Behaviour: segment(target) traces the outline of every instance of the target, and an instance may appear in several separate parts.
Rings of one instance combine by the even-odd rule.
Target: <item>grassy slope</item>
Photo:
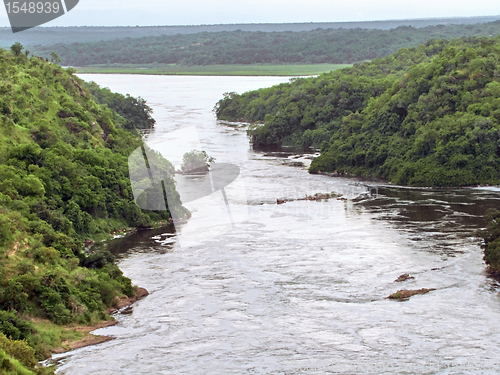
[[[94,73],[125,74],[171,75],[202,75],[225,76],[304,76],[315,75],[351,66],[350,64],[319,64],[297,65],[266,65],[262,64],[256,65],[220,65],[198,66],[185,66],[169,64],[155,65],[147,64],[143,65],[139,64],[125,64],[117,66],[98,66],[76,67],[77,73]]]
[[[22,52],[15,56],[11,51],[0,50],[0,167],[0,332],[9,337],[4,340],[0,337],[0,373],[42,373],[46,370],[34,368],[33,363],[48,356],[54,348],[63,346],[64,341],[81,338],[81,333],[71,327],[96,323],[109,318],[108,309],[120,302],[120,298],[135,295],[136,290],[115,264],[112,255],[106,252],[90,253],[83,250],[83,240],[107,237],[109,232],[131,227],[149,225],[158,220],[169,220],[168,212],[141,211],[135,204],[128,176],[128,158],[131,152],[143,144],[135,129],[125,130],[126,120],[105,106],[96,103],[82,81],[70,71],[35,57],[28,58]],[[107,92],[102,99],[116,99]],[[24,364],[27,370],[18,367]],[[26,344],[15,344],[20,340]]]

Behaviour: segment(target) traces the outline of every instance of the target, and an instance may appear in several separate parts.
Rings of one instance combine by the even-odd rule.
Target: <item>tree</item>
[[[188,173],[203,172],[207,172],[209,167],[211,163],[213,163],[215,159],[213,157],[209,157],[205,151],[192,150],[192,151],[185,153],[183,157],[183,162],[181,166],[182,170]]]
[[[11,51],[15,54],[13,55],[18,56],[20,55],[23,48],[24,48],[21,43],[17,42],[11,46]]]
[[[51,55],[51,61],[52,63],[56,63],[57,64],[61,62],[61,61],[58,55],[54,52],[52,52]]]

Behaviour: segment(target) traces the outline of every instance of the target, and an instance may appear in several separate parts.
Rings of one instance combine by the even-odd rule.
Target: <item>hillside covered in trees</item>
[[[53,51],[60,57],[63,65],[72,66],[85,66],[99,64],[153,64],[208,65],[231,64],[309,64],[330,63],[337,64],[358,62],[386,56],[402,48],[414,47],[432,38],[450,39],[465,36],[487,36],[500,34],[500,21],[487,23],[462,25],[440,25],[418,28],[403,26],[388,30],[370,29],[320,29],[297,32],[288,31],[278,32],[227,31],[219,32],[203,32],[194,34],[153,36],[138,38],[127,38],[110,41],[35,46],[30,49],[38,55],[48,58]]]
[[[217,103],[215,110],[219,119],[265,123],[253,126],[248,130],[255,146],[286,145],[302,147],[321,147],[321,156],[313,160],[310,173],[326,172],[379,177],[397,184],[415,186],[459,186],[481,184],[500,184],[500,37],[488,38],[463,38],[450,41],[432,40],[416,48],[402,49],[388,57],[354,65],[353,67],[308,79],[297,79],[293,82],[238,95],[229,93]]]
[[[82,87],[90,91],[92,97],[97,103],[107,105],[114,113],[114,122],[120,124],[125,130],[142,130],[154,127],[155,121],[152,117],[152,109],[148,106],[143,98],[139,97],[136,98],[129,95],[124,95],[112,92],[109,88],[102,88],[96,82],[90,81],[92,82],[82,82]]]
[[[49,27],[39,26],[35,28],[26,30],[21,33],[13,34],[10,27],[0,27],[0,48],[9,48],[14,42],[19,42],[26,46],[64,44],[94,42],[127,38],[139,38],[147,36],[175,35],[180,34],[194,34],[204,32],[237,31],[235,30],[270,32],[292,31],[297,32],[314,30],[319,28],[324,29],[353,29],[358,28],[387,30],[402,26],[411,26],[417,28],[435,25],[448,25],[453,24],[460,25],[492,22],[500,19],[500,15],[495,16],[465,17],[456,17],[376,21],[338,22],[277,23],[218,24],[210,25],[142,26],[97,26],[59,27],[55,26]]]
[[[21,374],[44,373],[53,371],[34,368],[38,361],[47,356],[69,331],[58,329],[57,325],[95,323],[107,317],[106,309],[115,305],[121,296],[133,296],[136,292],[129,279],[123,276],[110,253],[104,251],[95,253],[84,251],[83,244],[86,239],[99,239],[114,231],[130,227],[146,227],[170,217],[168,211],[143,211],[135,204],[128,175],[128,156],[143,143],[133,124],[138,113],[152,126],[151,112],[143,100],[134,107],[130,98],[114,94],[93,84],[86,84],[69,70],[37,57],[28,58],[20,45],[14,45],[11,51],[0,50],[1,93],[0,102],[0,305],[0,372]],[[123,108],[135,108],[131,111],[119,111],[120,102]]]

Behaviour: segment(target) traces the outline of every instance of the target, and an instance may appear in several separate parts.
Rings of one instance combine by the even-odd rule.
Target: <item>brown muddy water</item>
[[[211,110],[225,91],[241,92],[286,81],[280,77],[198,77],[107,75],[80,75],[116,91],[144,97],[153,108],[157,126],[146,137],[148,145],[165,154],[190,142],[182,130],[195,124],[199,145],[219,162],[233,163],[241,168],[241,176],[228,190],[231,218],[221,201],[220,193],[186,204],[194,215],[187,223],[119,238],[106,245],[119,259],[119,266],[134,283],[149,290],[150,295],[134,305],[132,310],[116,314],[118,325],[94,332],[115,337],[112,341],[54,356],[60,374],[498,374],[500,370],[500,284],[485,274],[481,251],[475,231],[484,226],[482,216],[487,207],[500,207],[500,189],[494,187],[441,190],[404,188],[353,179],[311,175],[304,168],[290,165],[295,159],[286,155],[251,151],[244,127],[217,123]],[[297,200],[277,205],[276,199],[298,199],[310,194],[333,192],[341,193],[347,200],[332,199],[320,201]],[[402,302],[385,299],[398,289],[437,289]],[[415,278],[399,283],[393,281],[404,272]]]

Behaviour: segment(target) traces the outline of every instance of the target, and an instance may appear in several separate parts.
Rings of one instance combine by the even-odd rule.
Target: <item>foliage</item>
[[[267,23],[210,25],[146,26],[116,26],[110,27],[96,26],[60,27],[56,26],[35,28],[26,30],[21,33],[12,33],[11,28],[0,28],[0,48],[8,48],[15,42],[20,42],[25,46],[65,44],[78,42],[82,43],[127,38],[138,38],[146,36],[153,36],[187,34],[192,34],[204,32],[237,31],[235,30],[272,32],[283,31],[306,31],[320,28],[324,29],[335,28],[355,29],[360,28],[388,30],[403,25],[419,28],[434,25],[457,24],[476,26],[474,25],[499,20],[499,16],[483,16],[481,17],[455,17],[402,20],[350,22],[300,23]]]
[[[41,375],[45,374],[48,375],[54,373],[52,368],[37,368],[38,361],[35,355],[35,352],[33,348],[29,346],[27,342],[22,340],[13,340],[0,333],[0,373],[7,375],[11,374],[14,375],[34,375],[36,374]]]
[[[59,44],[33,47],[35,53],[47,58],[55,51],[65,65],[78,66],[85,66],[97,64],[148,64],[152,63],[190,65],[247,64],[313,64],[330,63],[334,64],[360,62],[386,56],[402,48],[410,48],[420,44],[431,38],[442,38],[449,39],[464,36],[485,36],[500,34],[500,20],[495,22],[473,25],[440,25],[417,28],[409,26],[402,26],[389,30],[365,29],[319,29],[298,32],[286,31],[275,32],[245,31],[202,32],[197,34],[150,36],[139,38],[128,38],[88,43]]]
[[[114,122],[120,124],[124,128],[128,130],[135,129],[149,129],[153,127],[156,121],[152,118],[152,109],[146,104],[146,100],[140,97],[135,98],[128,94],[125,96],[119,93],[114,93],[108,88],[102,88],[96,83],[92,81],[90,82],[84,82],[83,87],[89,91],[96,102],[100,104],[106,105],[113,110],[116,114]]]
[[[310,79],[298,79],[290,83],[239,95],[229,93],[217,103],[215,110],[218,118],[232,121],[241,120],[264,123],[248,130],[255,146],[285,145],[321,147],[322,155],[312,161],[310,172],[333,172],[380,177],[401,185],[424,186],[457,186],[500,183],[500,77],[498,73],[500,61],[500,37],[490,38],[465,38],[449,41],[431,40],[417,48],[403,49],[390,56],[367,63],[356,64],[351,68]]]
[[[104,252],[90,253],[83,250],[84,239],[96,239],[118,229],[148,225],[156,221],[169,219],[169,211],[143,211],[135,204],[129,179],[128,156],[144,144],[131,125],[135,117],[126,113],[120,115],[113,108],[113,103],[99,105],[81,79],[52,62],[24,54],[19,52],[17,47],[10,51],[0,50],[0,93],[0,240],[0,331],[10,340],[25,340],[39,359],[51,353],[49,348],[59,343],[51,333],[43,332],[30,319],[46,319],[55,324],[86,324],[107,318],[106,309],[115,305],[119,297],[134,295],[131,280],[123,276],[112,255]],[[23,358],[13,354],[4,346],[0,335],[0,366],[5,363],[4,373],[31,373],[18,371],[15,359],[28,368]],[[119,97],[90,83],[93,90],[103,103],[109,103],[109,98],[132,102],[132,97]],[[143,101],[133,112],[143,119],[151,120],[149,107]],[[25,358],[35,358],[30,354]]]
[[[185,172],[208,171],[208,166],[216,160],[212,157],[209,157],[205,151],[191,150],[193,151],[186,152],[183,156],[183,161],[181,167],[181,169]]]
[[[19,56],[23,48],[24,48],[21,43],[17,42],[11,46],[11,50],[15,56]]]
[[[106,250],[102,250],[92,254],[87,257],[81,263],[82,267],[102,269],[105,265],[109,264],[113,264],[116,260],[113,254]]]
[[[394,80],[412,66],[428,59],[425,46],[409,50],[403,50],[392,56],[366,63],[355,64],[353,67],[321,75],[315,78],[297,78],[291,82],[238,95],[234,93],[225,93],[223,98],[215,105],[215,111],[218,118],[222,120],[265,123],[265,127],[255,126],[248,131],[255,147],[277,144],[291,145],[301,147],[318,147],[330,138],[332,130],[340,126],[342,118],[365,107],[369,99],[378,96],[393,85]]]
[[[491,271],[496,274],[500,273],[500,211],[496,210],[491,210],[486,213],[487,226],[486,231],[483,235],[484,239],[484,243],[483,247],[484,253],[484,259],[485,263],[489,266]]]
[[[24,340],[29,339],[30,335],[34,333],[34,329],[32,325],[29,321],[22,319],[14,312],[0,310],[0,332],[9,338],[15,340]]]

